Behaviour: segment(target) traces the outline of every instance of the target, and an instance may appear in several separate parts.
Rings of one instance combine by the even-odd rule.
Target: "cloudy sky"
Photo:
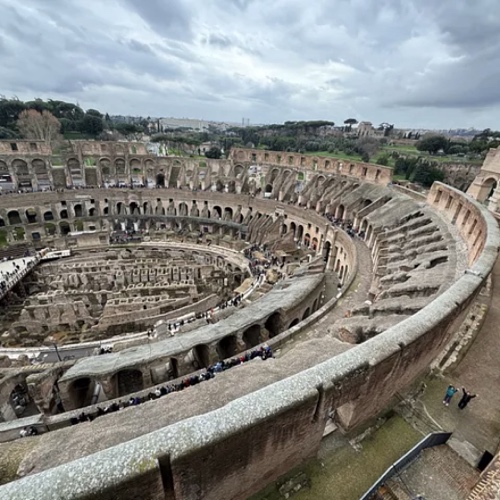
[[[327,119],[339,123],[349,117],[380,123],[386,121],[402,127],[448,128],[469,127],[500,129],[500,0],[21,0],[0,0],[0,94],[8,97],[65,99],[114,114],[187,117],[240,122],[243,116],[255,123],[280,123],[287,120]]]

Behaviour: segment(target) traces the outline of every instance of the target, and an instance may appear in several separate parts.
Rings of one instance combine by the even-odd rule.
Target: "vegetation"
[[[24,138],[30,139],[43,140],[50,144],[59,138],[61,126],[60,122],[50,111],[44,110],[40,112],[34,109],[29,109],[21,112],[16,126]]]

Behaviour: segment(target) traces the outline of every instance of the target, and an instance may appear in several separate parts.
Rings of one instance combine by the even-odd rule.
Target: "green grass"
[[[304,153],[304,155],[311,156],[326,157],[338,159],[357,161],[361,161],[361,156],[356,154],[352,155],[347,155],[346,153],[339,151],[340,152],[331,153],[327,151],[321,151],[319,152],[308,152]]]
[[[468,159],[465,157],[461,157],[454,155],[435,156],[423,151],[418,151],[415,146],[403,145],[387,145],[382,147],[381,151],[390,154],[395,151],[402,155],[413,156],[417,157],[419,156],[430,161],[434,161],[438,163],[445,163],[476,164],[481,165],[484,161],[481,159]]]
[[[286,476],[291,477],[302,471],[311,479],[311,488],[302,490],[293,496],[293,500],[358,500],[380,476],[385,470],[424,437],[398,416],[394,416],[372,435],[361,442],[362,450],[357,452],[348,444],[331,452],[323,459],[314,459],[304,466]],[[253,500],[282,500],[275,483],[251,498]]]

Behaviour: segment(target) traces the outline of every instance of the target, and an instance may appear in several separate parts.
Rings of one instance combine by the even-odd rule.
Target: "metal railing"
[[[422,450],[436,446],[438,446],[446,443],[453,433],[449,433],[442,432],[438,433],[432,433],[428,435],[418,443],[397,461],[390,466],[385,472],[359,500],[371,500],[374,495],[378,492],[379,488],[395,475],[397,475],[407,467],[412,461],[416,459]]]

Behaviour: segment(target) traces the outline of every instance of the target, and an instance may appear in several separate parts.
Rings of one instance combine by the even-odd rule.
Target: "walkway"
[[[422,400],[428,413],[444,430],[453,431],[453,438],[459,441],[474,455],[482,454],[486,449],[494,454],[497,450],[500,439],[500,372],[499,368],[500,350],[500,259],[498,259],[493,270],[491,301],[484,324],[465,357],[451,373],[446,375],[445,379],[432,379],[427,382],[427,388]],[[457,406],[462,386],[479,395],[473,400],[466,409],[460,410]],[[459,390],[449,407],[444,407],[442,401],[445,390],[449,383],[455,385]]]
[[[0,299],[4,297],[8,292],[11,289],[27,274],[38,261],[40,257],[25,257],[16,259],[1,261],[0,264],[0,281],[6,284],[0,288]]]
[[[295,345],[308,340],[320,338],[327,336],[335,337],[336,330],[335,323],[340,319],[355,305],[361,304],[367,299],[372,280],[372,263],[370,251],[366,244],[357,238],[354,238],[353,241],[356,247],[358,258],[358,268],[357,275],[348,291],[337,303],[329,313],[302,332],[289,340],[281,350],[280,355],[282,355]],[[342,350],[353,347],[354,345],[337,340],[338,344],[343,346]]]

